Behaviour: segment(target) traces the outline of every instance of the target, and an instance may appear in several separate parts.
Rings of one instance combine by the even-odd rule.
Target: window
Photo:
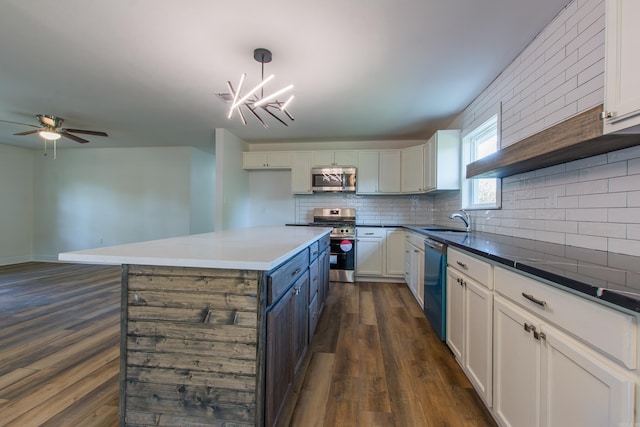
[[[499,147],[498,115],[495,115],[463,137],[462,174],[462,186],[461,197],[463,209],[499,209],[501,206],[501,194],[500,179],[496,178],[478,178],[466,179],[466,165],[480,159],[497,151]]]

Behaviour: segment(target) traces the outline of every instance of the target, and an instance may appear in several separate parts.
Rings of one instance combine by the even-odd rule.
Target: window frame
[[[500,114],[495,112],[491,117],[472,129],[463,136],[462,141],[461,170],[461,208],[467,210],[482,210],[501,209],[501,178],[466,178],[466,165],[478,159],[476,153],[471,150],[475,150],[474,145],[479,136],[489,131],[490,127],[495,127],[496,137],[496,151],[501,148]],[[477,189],[478,184],[481,179],[484,180],[494,180],[496,189],[495,202],[489,203],[474,203],[474,190]]]

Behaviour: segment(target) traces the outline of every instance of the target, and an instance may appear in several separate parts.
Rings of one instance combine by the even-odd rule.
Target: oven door
[[[330,243],[330,281],[347,282],[354,282],[355,258],[355,238],[331,238]]]

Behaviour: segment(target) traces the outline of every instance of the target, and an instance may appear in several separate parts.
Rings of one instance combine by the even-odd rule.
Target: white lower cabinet
[[[399,228],[373,227],[356,227],[356,275],[365,276],[370,279],[383,278],[387,278],[391,279],[396,278],[402,279],[404,272],[404,253],[403,248],[404,240],[404,231]]]
[[[635,377],[588,347],[499,295],[495,295],[494,319],[494,370],[495,374],[494,413],[499,424],[506,426],[633,426]]]
[[[406,237],[404,245],[405,259],[405,280],[409,288],[413,294],[421,308],[424,308],[424,236],[408,233]]]
[[[493,292],[481,284],[453,268],[447,267],[447,310],[446,314],[447,330],[446,342],[478,393],[487,406],[491,408],[493,392],[492,388],[493,374],[492,364],[493,312]]]

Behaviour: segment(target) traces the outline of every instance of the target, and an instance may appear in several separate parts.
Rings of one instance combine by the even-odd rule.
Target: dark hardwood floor
[[[483,426],[495,425],[445,345],[437,339],[406,286],[401,284],[363,282],[356,284],[332,284],[328,302],[303,365],[307,373],[295,384],[291,400],[285,409],[282,425],[296,426]],[[117,422],[119,353],[120,267],[45,263],[27,263],[0,267],[0,426],[116,426]]]

